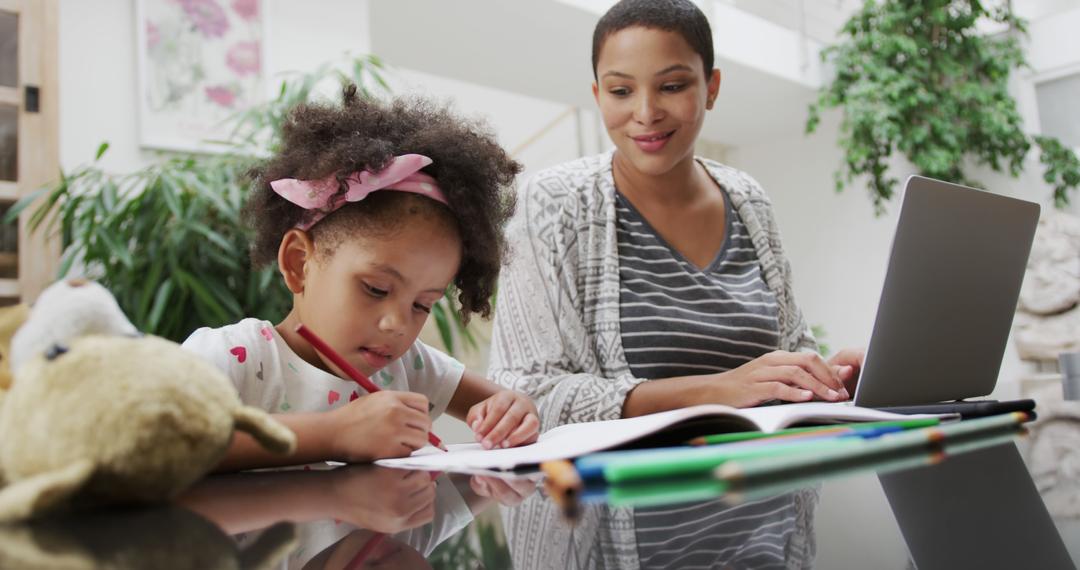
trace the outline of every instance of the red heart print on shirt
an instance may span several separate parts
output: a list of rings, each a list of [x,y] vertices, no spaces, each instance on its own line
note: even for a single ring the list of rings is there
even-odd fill
[[[341,395],[336,391],[330,390],[328,393],[328,405],[332,405],[340,399]]]
[[[273,339],[272,333],[269,327],[263,327],[260,331],[261,335],[263,336],[266,341],[271,342]]]
[[[358,392],[354,391],[350,394],[349,400],[350,402],[354,401],[359,398]]]
[[[229,352],[236,357],[239,363],[243,363],[246,361],[247,353],[245,346],[237,346],[232,348]]]

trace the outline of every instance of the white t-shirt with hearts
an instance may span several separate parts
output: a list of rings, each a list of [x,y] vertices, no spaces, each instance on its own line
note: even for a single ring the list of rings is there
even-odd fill
[[[235,385],[243,402],[272,413],[327,411],[344,405],[366,393],[358,384],[321,370],[297,356],[268,321],[250,318],[219,328],[201,328],[193,332],[183,343],[184,348],[200,355],[223,371]],[[429,412],[433,420],[445,411],[464,373],[464,365],[452,357],[417,340],[402,357],[391,362],[370,379],[385,390],[409,391],[423,394],[429,399]]]

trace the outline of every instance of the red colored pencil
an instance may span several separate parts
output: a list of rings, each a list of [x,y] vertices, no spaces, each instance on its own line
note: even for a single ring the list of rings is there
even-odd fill
[[[319,337],[304,325],[300,323],[295,330],[317,350],[328,358],[354,381],[369,393],[379,392],[380,388],[361,372],[350,364]],[[441,441],[435,434],[428,432],[428,440],[433,446],[445,450]]]

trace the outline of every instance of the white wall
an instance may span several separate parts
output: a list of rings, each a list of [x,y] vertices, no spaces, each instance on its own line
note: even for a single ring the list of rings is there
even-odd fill
[[[61,168],[69,169],[91,161],[100,142],[109,141],[110,148],[102,165],[112,172],[128,172],[153,160],[153,153],[140,149],[138,139],[136,52],[134,0],[62,0],[59,12],[60,152]],[[340,58],[347,52],[366,53],[368,49],[368,0],[322,0],[303,2],[288,0],[266,0],[269,12],[267,68],[273,85],[279,85],[281,72],[311,70],[323,62]],[[327,14],[334,14],[335,25],[327,25]]]

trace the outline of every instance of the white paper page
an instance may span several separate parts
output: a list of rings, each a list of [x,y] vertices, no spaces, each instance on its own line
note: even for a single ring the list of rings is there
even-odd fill
[[[898,414],[850,405],[843,403],[817,402],[804,402],[738,410],[739,414],[751,420],[760,427],[762,432],[771,432],[786,428],[799,422],[816,420],[823,423],[832,421],[845,422],[868,421],[887,421],[939,417],[935,415],[921,414]]]
[[[535,444],[515,448],[491,450],[452,449],[447,453],[434,454],[430,453],[419,455],[420,450],[410,457],[378,460],[375,464],[390,467],[432,470],[467,470],[484,469],[507,470],[520,466],[536,464],[551,460],[572,458],[589,453],[617,446],[655,432],[668,426],[693,417],[728,414],[734,409],[720,405],[704,405],[626,419],[564,425],[545,432]]]

